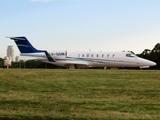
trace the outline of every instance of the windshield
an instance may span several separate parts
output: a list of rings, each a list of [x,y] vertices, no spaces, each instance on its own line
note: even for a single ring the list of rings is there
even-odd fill
[[[135,57],[135,55],[131,54],[126,54],[126,57]]]

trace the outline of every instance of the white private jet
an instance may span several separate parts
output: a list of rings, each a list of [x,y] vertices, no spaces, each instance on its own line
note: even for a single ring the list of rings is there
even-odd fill
[[[26,37],[6,37],[15,41],[15,42],[21,53],[20,55],[22,56],[26,56],[31,57],[31,59],[39,60],[43,62],[50,63],[55,65],[68,67],[70,69],[80,68],[91,67],[133,67],[148,68],[151,66],[155,66],[156,64],[156,63],[139,57],[129,52],[74,52],[60,51],[56,51],[48,52],[45,50],[38,50],[32,46],[30,42],[28,41]]]

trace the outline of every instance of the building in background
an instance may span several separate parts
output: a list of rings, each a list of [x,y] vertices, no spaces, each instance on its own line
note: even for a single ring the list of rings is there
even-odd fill
[[[10,62],[14,61],[14,47],[12,46],[8,46],[7,49],[7,54],[8,60],[12,61]]]
[[[16,56],[15,58],[15,62],[19,62],[19,56]]]
[[[8,60],[8,57],[6,56],[5,55],[3,59]]]

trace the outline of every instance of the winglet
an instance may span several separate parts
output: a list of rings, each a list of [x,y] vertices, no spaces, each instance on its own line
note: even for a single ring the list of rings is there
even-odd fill
[[[47,51],[44,51],[49,62],[56,62]]]

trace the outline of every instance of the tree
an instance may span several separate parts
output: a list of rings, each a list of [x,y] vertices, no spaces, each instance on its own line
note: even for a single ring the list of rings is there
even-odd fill
[[[0,68],[3,68],[4,64],[4,59],[0,58]]]
[[[152,50],[146,49],[139,55],[137,56],[139,56],[146,59],[153,61],[157,63],[157,65],[150,68],[159,69],[160,69],[160,43],[157,43],[153,49]]]
[[[151,52],[150,56],[151,60],[155,61],[157,63],[157,67],[156,65],[157,69],[160,69],[160,43],[157,43]]]

